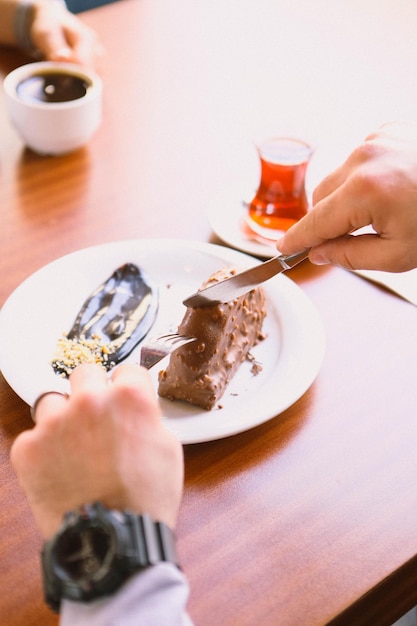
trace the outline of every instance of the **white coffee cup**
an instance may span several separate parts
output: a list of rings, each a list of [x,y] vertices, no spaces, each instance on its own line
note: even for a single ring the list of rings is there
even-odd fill
[[[71,63],[51,62],[37,62],[18,67],[5,77],[4,86],[9,116],[13,124],[26,145],[36,152],[45,155],[58,155],[71,152],[86,144],[100,125],[102,113],[102,82],[99,76],[91,70]],[[66,98],[61,101],[51,101],[55,97]],[[68,93],[68,86],[71,86],[72,94]],[[75,99],[67,99],[70,95]],[[50,98],[46,102],[43,98]]]

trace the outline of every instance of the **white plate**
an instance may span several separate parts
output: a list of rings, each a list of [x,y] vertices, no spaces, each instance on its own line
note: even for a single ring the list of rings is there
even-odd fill
[[[69,382],[56,376],[50,365],[57,341],[64,330],[68,332],[85,298],[120,265],[131,261],[142,268],[159,284],[160,302],[158,316],[150,335],[175,331],[185,312],[182,300],[197,289],[210,274],[223,266],[234,265],[244,268],[254,264],[254,258],[221,246],[193,242],[158,239],[121,241],[81,250],[50,263],[24,281],[9,297],[0,313],[1,370],[8,383],[23,400],[31,405],[40,393],[47,390],[69,391]],[[298,286],[285,276],[281,275],[270,280],[265,286],[268,314],[263,327],[268,337],[253,349],[254,356],[263,366],[261,373],[254,377],[249,363],[243,363],[221,399],[221,408],[206,411],[183,402],[160,401],[166,425],[184,444],[214,440],[245,431],[278,415],[292,404],[309,388],[317,374],[324,354],[324,332],[317,310]],[[139,362],[139,348],[136,348],[126,361]],[[156,387],[157,371],[164,367],[164,362],[150,371]]]
[[[277,254],[277,251],[274,239],[270,241],[251,232],[246,223],[247,210],[243,202],[250,202],[254,195],[256,190],[245,189],[245,185],[235,184],[227,187],[219,192],[212,200],[209,205],[207,211],[208,220],[212,229],[217,236],[223,241],[234,248],[261,258],[269,258]]]

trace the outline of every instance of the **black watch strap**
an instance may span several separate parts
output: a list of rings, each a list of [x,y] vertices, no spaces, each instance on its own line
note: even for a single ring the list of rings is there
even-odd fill
[[[162,562],[170,562],[179,567],[174,535],[172,530],[165,524],[158,521],[154,521],[148,514],[137,515],[127,512],[124,513],[126,522],[131,527],[132,537],[135,543],[135,553],[133,557],[137,569],[141,569]]]

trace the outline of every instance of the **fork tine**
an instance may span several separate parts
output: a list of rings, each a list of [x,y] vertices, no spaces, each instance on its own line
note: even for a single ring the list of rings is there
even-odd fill
[[[156,341],[162,340],[167,343],[171,341],[173,344],[177,341],[182,341],[190,339],[195,339],[184,335],[181,335],[177,333],[169,333],[171,334],[167,334],[159,336]]]
[[[195,340],[197,338],[180,335],[177,333],[171,333],[147,340],[147,343],[141,348],[140,357],[140,364],[147,369],[149,369],[177,349]]]

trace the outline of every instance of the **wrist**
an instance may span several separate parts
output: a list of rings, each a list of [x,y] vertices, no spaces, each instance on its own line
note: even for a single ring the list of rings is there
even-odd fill
[[[15,39],[18,47],[24,51],[31,54],[36,54],[38,51],[32,40],[31,32],[33,23],[37,15],[38,11],[42,10],[45,6],[52,5],[60,6],[66,8],[65,0],[18,0],[15,7],[13,23],[13,30]]]
[[[59,610],[61,598],[77,601],[86,602],[115,593],[125,581],[135,573],[162,562],[172,563],[178,567],[174,533],[169,527],[161,522],[155,521],[147,514],[137,515],[128,511],[120,512],[107,509],[99,503],[95,503],[66,514],[62,526],[55,536],[45,543],[42,553],[42,566],[46,601],[55,610]]]

